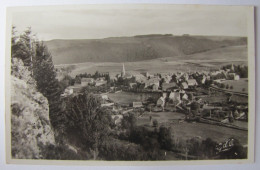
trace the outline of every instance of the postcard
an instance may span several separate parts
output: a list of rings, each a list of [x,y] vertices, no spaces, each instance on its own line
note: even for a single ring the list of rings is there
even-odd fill
[[[175,5],[163,4],[108,4],[106,5],[79,5],[12,7],[7,8],[6,45],[6,102],[6,162],[10,164],[92,165],[168,165],[246,163],[254,163],[255,105],[255,60],[254,29],[254,6]]]

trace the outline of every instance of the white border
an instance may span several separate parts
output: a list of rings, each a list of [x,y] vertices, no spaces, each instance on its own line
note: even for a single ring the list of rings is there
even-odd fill
[[[26,3],[24,4],[28,5],[32,4],[41,5],[38,3],[39,4],[35,3],[34,3],[31,1],[26,1]],[[236,165],[236,169],[239,169],[243,167],[247,167],[250,168],[246,165],[242,165],[244,166],[240,165],[241,166]],[[251,85],[250,88],[251,94],[255,94],[254,88]],[[4,169],[6,168],[10,169],[8,168],[15,168],[15,166],[6,166],[3,164]],[[204,166],[205,167],[192,166],[194,168],[195,167],[196,169],[196,167],[200,169],[204,169],[209,168]],[[58,1],[56,1],[53,3],[53,1],[49,2],[46,3],[48,3],[56,4],[60,2]],[[16,3],[16,5],[21,5],[21,1],[18,0]],[[36,167],[34,166],[30,166],[32,167],[27,167],[25,168],[29,168],[31,169]],[[185,167],[182,166],[181,168],[184,169],[190,167],[191,167],[191,166]],[[250,63],[253,68],[254,66],[254,62],[252,62]],[[1,126],[1,136],[3,136],[2,134],[3,130]],[[218,165],[216,165],[215,168],[220,168],[220,166]],[[46,1],[43,3],[40,4],[50,5],[45,3],[47,2]],[[2,44],[1,45],[1,50],[4,51]],[[43,166],[37,166],[37,168],[43,168]],[[227,168],[232,166],[230,166],[226,165],[228,166],[222,166]],[[239,3],[235,4],[234,3],[233,1],[234,6],[235,5],[239,5]],[[3,152],[1,152],[2,154],[1,153],[1,157],[2,159]],[[187,1],[181,1],[184,3],[186,2],[187,4]],[[195,3],[197,2],[199,3],[203,3],[201,2],[196,1]],[[209,1],[207,1],[206,4],[209,4]],[[3,63],[5,62],[0,62],[2,63],[1,66],[3,66]],[[68,3],[69,1],[67,1],[63,3]],[[99,0],[98,2],[94,2],[96,3],[100,3],[100,2]],[[188,3],[194,3],[194,1],[190,2]],[[2,106],[1,111],[3,111],[3,107]],[[251,120],[254,120],[254,118],[253,116]],[[251,166],[254,168],[257,166]],[[70,0],[70,3],[74,3],[72,2]],[[222,2],[221,4],[226,4]],[[257,5],[259,6],[259,1]],[[11,3],[12,4],[14,1],[11,2]],[[166,3],[170,3],[168,2],[170,1],[166,2]],[[2,149],[1,147],[1,151],[3,151]],[[69,167],[65,167],[63,168],[67,168]],[[1,98],[2,101],[4,100]],[[180,3],[180,1],[177,2]],[[101,3],[105,3],[103,2],[101,2]],[[78,0],[77,3],[79,2]],[[230,5],[230,0],[229,3]],[[1,119],[2,121],[2,116]],[[51,167],[54,168],[56,167]],[[249,2],[248,0],[247,2]],[[23,3],[22,5],[24,5]],[[4,16],[3,14],[2,16]],[[4,67],[0,67],[2,68]],[[1,102],[3,103],[4,103],[4,102]],[[24,167],[23,165],[22,167]],[[50,167],[49,165],[48,167]],[[140,168],[142,168],[141,166]],[[149,168],[151,168],[150,166]],[[158,1],[157,2],[158,4]],[[2,34],[1,35],[2,37]],[[2,57],[2,54],[1,55]],[[2,58],[3,60],[3,57]],[[3,71],[2,72],[3,74]],[[256,150],[257,152],[257,149]],[[2,168],[2,165],[1,166]]]

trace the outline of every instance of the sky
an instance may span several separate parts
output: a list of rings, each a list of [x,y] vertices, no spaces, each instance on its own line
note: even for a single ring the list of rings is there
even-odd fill
[[[245,8],[237,6],[230,7],[214,6],[200,6],[194,5],[192,6],[160,5],[89,5],[83,6],[66,6],[32,7],[20,8],[22,7],[11,8],[12,17],[12,24],[16,26],[19,33],[30,26],[40,40],[63,39],[97,39],[111,37],[129,36],[151,34],[167,34],[180,35],[184,34],[197,35],[210,35],[233,36],[247,36],[247,13]]]

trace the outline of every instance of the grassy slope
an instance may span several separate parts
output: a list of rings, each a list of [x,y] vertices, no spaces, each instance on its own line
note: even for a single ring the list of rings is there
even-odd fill
[[[232,47],[227,47],[210,51],[194,54],[187,56],[190,59],[182,58],[178,59],[169,57],[135,62],[125,62],[125,67],[127,72],[137,72],[139,73],[143,71],[147,71],[150,73],[159,73],[168,72],[183,71],[187,71],[191,69],[196,70],[202,70],[206,68],[211,68],[218,67],[229,64],[233,63],[234,64],[247,64],[246,53],[246,46],[230,46]],[[122,63],[114,62],[89,62],[87,63],[76,64],[76,69],[74,69],[70,75],[74,76],[78,74],[87,72],[88,73],[95,73],[96,71],[103,72],[110,72],[110,75],[114,75],[121,72],[122,68]]]
[[[187,123],[189,122],[178,123],[178,119],[184,119],[185,115],[181,113],[175,112],[150,112],[152,113],[147,112],[143,117],[138,118],[137,124],[140,126],[146,125],[148,128],[150,125],[150,116],[152,116],[152,120],[158,120],[159,124],[163,125],[171,123],[172,131],[174,138],[184,142],[186,140],[194,137],[198,137],[204,140],[209,137],[215,141],[220,142],[222,142],[229,138],[233,137],[234,138],[239,139],[242,145],[246,145],[247,143],[247,133],[248,132],[235,129],[219,126],[200,123]]]
[[[67,64],[71,63],[94,62],[128,62],[141,61],[162,58],[168,57],[176,59],[190,59],[194,53],[195,54],[208,51],[216,49],[223,47],[227,47],[239,45],[246,45],[246,38],[236,37],[217,37],[195,36],[186,36],[158,35],[154,36],[150,35],[144,35],[146,36],[126,37],[120,37],[110,38],[91,40],[53,40],[45,42],[51,52],[53,56],[53,60],[55,64]]]

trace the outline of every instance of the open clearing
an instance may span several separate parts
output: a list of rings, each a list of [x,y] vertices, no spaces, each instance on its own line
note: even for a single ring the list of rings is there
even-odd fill
[[[143,61],[137,62],[126,62],[124,63],[126,71],[132,74],[137,74],[141,72],[149,72],[150,74],[163,73],[172,73],[180,71],[184,72],[187,71],[199,71],[208,70],[211,68],[215,68],[217,69],[222,66],[230,64],[245,64],[248,62],[244,61],[240,61],[218,60],[202,60],[204,61],[198,60],[170,61],[166,59],[156,59],[156,61],[154,60]],[[110,62],[98,63],[92,63],[88,62],[90,63],[72,64],[76,66],[76,68],[69,74],[73,77],[81,73],[89,73],[93,74],[97,71],[102,73],[106,73],[109,72],[110,76],[113,77],[117,75],[115,74],[120,74],[122,70],[122,63],[114,63]],[[55,66],[58,67],[63,65],[58,65],[60,66]]]
[[[227,89],[230,91],[242,93],[244,93],[248,94],[248,79],[246,78],[242,78],[239,80],[226,80],[222,82],[225,85],[229,84],[228,85],[230,86],[228,87],[233,86],[233,89]],[[244,92],[243,90],[244,88]]]
[[[160,93],[141,93],[125,92],[121,92],[117,93],[109,93],[107,94],[110,100],[111,100],[116,103],[123,104],[129,104],[133,102],[138,102],[142,101],[142,102],[146,100],[150,97],[152,96],[156,96],[156,98],[159,98],[160,97]]]
[[[172,56],[161,58],[140,61],[134,62],[124,62],[126,71],[133,74],[137,74],[141,72],[148,72],[152,74],[159,73],[167,73],[171,72],[173,73],[179,71],[183,71],[183,72],[192,70],[193,71],[197,71],[208,70],[212,68],[217,69],[225,65],[232,64],[236,65],[241,64],[247,65],[247,46],[234,46],[232,47],[227,47],[194,54],[190,55],[181,55],[172,57]],[[94,74],[96,71],[101,72],[109,72],[111,77],[113,77],[117,74],[120,74],[122,69],[122,63],[114,62],[84,62],[86,63],[70,64],[64,64],[54,66],[56,67],[65,67],[70,65],[74,65],[77,67],[69,74],[73,77],[81,73],[89,73]]]
[[[174,137],[174,139],[178,139],[180,141],[184,141],[191,138],[196,137],[200,138],[203,140],[207,138],[211,138],[213,140],[218,142],[222,142],[229,138],[235,138],[239,140],[242,145],[247,145],[247,131],[244,131],[225,127],[221,126],[207,124],[201,123],[191,123],[185,122],[179,123],[179,120],[184,119],[185,115],[181,113],[173,112],[146,112],[143,117],[138,118],[138,120],[137,124],[140,126],[144,126],[151,127],[151,129],[155,128],[151,126],[150,120],[150,116],[152,116],[152,120],[158,120],[160,126],[161,125],[170,125],[172,129],[172,134]]]

